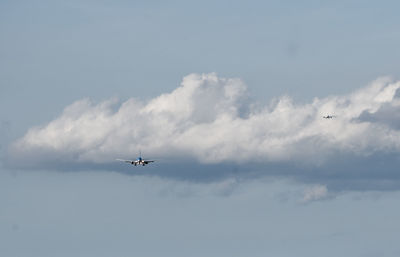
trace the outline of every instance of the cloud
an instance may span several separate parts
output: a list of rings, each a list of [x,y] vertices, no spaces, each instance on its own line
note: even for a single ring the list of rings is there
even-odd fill
[[[358,121],[382,124],[386,125],[395,130],[400,130],[400,89],[397,89],[392,101],[382,104],[376,111],[364,110],[358,118]]]
[[[396,176],[394,167],[399,163],[400,143],[400,117],[398,113],[400,102],[400,82],[392,82],[387,78],[378,79],[367,86],[347,95],[315,98],[309,103],[297,104],[288,96],[283,96],[268,103],[254,103],[249,97],[246,85],[239,79],[218,77],[215,73],[205,74],[191,74],[183,78],[181,85],[170,93],[163,94],[148,101],[133,98],[121,103],[115,99],[94,103],[88,99],[80,100],[66,107],[59,117],[45,125],[32,128],[9,147],[8,165],[21,168],[53,168],[73,170],[91,168],[115,169],[114,158],[133,158],[141,148],[145,157],[160,157],[166,165],[162,168],[184,177],[197,167],[207,165],[209,172],[199,173],[208,177],[243,174],[295,176],[314,183],[331,178],[345,177],[347,182],[362,174],[362,179],[374,177],[387,181]],[[380,162],[387,164],[385,171],[379,174]],[[329,121],[321,117],[328,114],[337,116]],[[335,188],[335,179],[324,183]],[[178,165],[184,172],[174,172]],[[394,188],[399,184],[396,178]],[[360,178],[358,184],[363,184]]]
[[[301,202],[306,203],[313,201],[321,200],[327,197],[328,195],[328,190],[326,186],[327,185],[315,185],[305,189],[303,193],[303,197]]]

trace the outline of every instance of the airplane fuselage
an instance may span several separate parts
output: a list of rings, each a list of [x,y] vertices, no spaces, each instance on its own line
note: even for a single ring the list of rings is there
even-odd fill
[[[140,165],[144,166],[150,163],[154,162],[154,160],[150,160],[142,159],[142,157],[139,157],[135,160],[129,160],[117,159],[118,161],[122,161],[133,165],[135,166]]]
[[[131,164],[136,165],[134,166],[141,165],[145,166],[146,163],[140,160],[135,160],[137,161],[132,161]]]
[[[148,164],[148,162],[144,160],[140,157],[139,156],[136,160],[131,162],[131,164],[135,165],[135,166],[139,165],[146,166],[144,165]]]

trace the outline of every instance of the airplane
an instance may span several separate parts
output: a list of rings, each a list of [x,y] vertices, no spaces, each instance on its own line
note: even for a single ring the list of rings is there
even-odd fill
[[[328,116],[323,116],[323,118],[327,119],[331,119],[337,116],[333,115],[326,115]]]
[[[140,165],[145,166],[145,165],[156,161],[154,160],[146,160],[141,157],[141,153],[140,156],[135,160],[129,160],[117,159],[115,160],[126,162],[131,164],[135,166]]]

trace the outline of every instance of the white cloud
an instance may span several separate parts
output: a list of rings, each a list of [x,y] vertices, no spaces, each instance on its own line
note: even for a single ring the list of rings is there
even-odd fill
[[[301,202],[306,203],[313,201],[321,200],[327,197],[328,195],[328,190],[326,186],[327,185],[315,185],[306,188],[303,193],[303,197]]]
[[[251,162],[262,163],[294,161],[312,165],[321,165],[337,153],[353,155],[363,157],[376,153],[398,153],[400,149],[400,131],[377,119],[367,121],[359,118],[361,114],[369,113],[379,115],[381,106],[398,106],[400,101],[397,94],[400,82],[391,82],[387,79],[378,79],[370,85],[347,95],[316,98],[309,104],[295,104],[288,95],[275,99],[272,104],[256,104],[249,101],[246,85],[239,79],[220,78],[214,73],[210,74],[192,74],[185,77],[179,87],[170,93],[164,94],[145,102],[132,98],[122,103],[114,99],[96,104],[87,99],[80,100],[67,107],[59,117],[43,126],[32,128],[21,138],[10,146],[9,159],[27,160],[26,165],[46,166],[47,162],[62,160],[66,163],[93,163],[97,164],[113,162],[115,158],[122,157],[131,158],[137,155],[139,149],[143,149],[145,157],[156,157],[195,160],[202,163],[244,163]],[[336,119],[326,120],[321,117],[328,114],[336,115]],[[385,118],[391,109],[386,107]]]

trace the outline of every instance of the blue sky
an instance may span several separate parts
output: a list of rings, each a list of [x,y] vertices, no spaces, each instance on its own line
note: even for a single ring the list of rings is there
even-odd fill
[[[397,2],[337,1],[333,2],[307,1],[81,1],[1,1],[0,6],[0,161],[0,241],[6,242],[0,249],[8,256],[120,256],[378,256],[398,256],[400,252],[395,240],[398,236],[398,190],[400,186],[398,172],[400,146],[399,121],[400,73],[398,67],[400,38]],[[140,147],[147,157],[159,158],[155,165],[140,170],[114,162],[114,158],[135,158]],[[338,118],[327,121],[320,118],[330,112]]]

